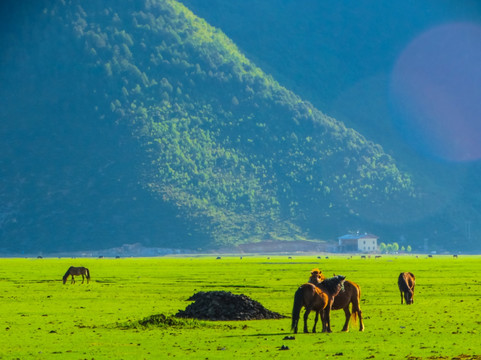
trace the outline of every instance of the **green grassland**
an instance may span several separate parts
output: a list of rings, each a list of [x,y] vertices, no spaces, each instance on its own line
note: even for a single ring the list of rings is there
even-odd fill
[[[343,256],[312,256],[243,256],[224,256],[220,259],[210,256],[110,259],[2,259],[0,270],[0,359],[149,359],[174,358],[211,359],[242,358],[286,358],[381,359],[481,359],[481,256],[461,256],[457,258],[445,256],[384,256],[378,259]],[[359,332],[353,323],[349,333],[340,332],[345,317],[342,311],[332,312],[333,334],[296,334],[294,340],[284,340],[285,335],[291,335],[289,318],[278,320],[229,321],[199,321],[181,320],[161,326],[142,327],[136,322],[154,314],[173,315],[191,303],[185,300],[198,291],[224,290],[249,296],[269,309],[290,317],[294,293],[299,285],[305,282],[314,266],[321,268],[326,275],[341,274],[361,285],[365,332]],[[397,288],[397,276],[402,271],[412,271],[417,279],[415,302],[412,306],[400,305],[400,295]],[[89,267],[92,278],[91,283],[62,284],[62,276],[70,265]],[[290,350],[279,350],[282,345],[288,346]],[[309,328],[314,324],[310,315]]]

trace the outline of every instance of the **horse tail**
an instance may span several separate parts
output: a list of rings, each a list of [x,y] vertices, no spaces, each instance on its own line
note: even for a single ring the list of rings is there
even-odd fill
[[[300,312],[303,306],[303,292],[301,287],[299,287],[294,296],[294,302],[293,306],[292,315],[291,330],[295,330],[299,321],[300,317]]]
[[[358,314],[361,310],[360,309],[360,304],[361,292],[360,285],[359,287],[356,283],[355,289],[357,290],[355,296],[354,294],[355,297],[352,302],[351,317],[353,324],[357,324],[358,318]]]
[[[351,319],[353,323],[353,324],[357,324],[358,317],[357,314],[358,314],[357,311],[353,310],[351,314]]]
[[[87,281],[88,280],[90,280],[90,273],[88,268],[85,268],[86,272]]]

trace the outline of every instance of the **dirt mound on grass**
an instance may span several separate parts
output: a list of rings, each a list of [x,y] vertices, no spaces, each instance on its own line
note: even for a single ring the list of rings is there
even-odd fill
[[[188,299],[195,302],[187,306],[185,310],[181,310],[174,316],[184,318],[194,318],[204,320],[249,320],[272,319],[278,319],[286,317],[265,308],[258,302],[245,295],[236,295],[229,292],[221,291],[212,291],[210,292],[198,292]]]

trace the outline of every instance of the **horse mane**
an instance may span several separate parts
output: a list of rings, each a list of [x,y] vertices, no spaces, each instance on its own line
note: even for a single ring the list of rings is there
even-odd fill
[[[341,275],[338,275],[331,278],[326,279],[321,282],[317,286],[323,290],[331,294],[336,294],[344,288],[344,281],[345,277]]]
[[[63,280],[67,279],[70,274],[70,271],[72,267],[73,266],[69,267],[67,271],[63,277]]]

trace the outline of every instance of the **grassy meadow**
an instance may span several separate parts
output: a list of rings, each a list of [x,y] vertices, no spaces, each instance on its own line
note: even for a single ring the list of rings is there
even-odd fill
[[[108,259],[79,258],[75,259],[0,259],[0,359],[153,359],[172,358],[213,359],[244,358],[248,359],[287,358],[381,359],[481,359],[481,256],[433,256],[387,256],[363,259],[359,256],[295,256],[224,256],[220,259],[210,256]],[[332,311],[333,334],[296,334],[294,340],[283,340],[286,335],[291,336],[290,321],[294,293],[299,285],[307,281],[310,270],[317,266],[327,275],[342,274],[361,286],[365,332],[359,332],[357,325],[352,324],[349,333],[340,332],[345,318],[343,311]],[[228,321],[182,321],[145,328],[136,322],[154,314],[173,315],[191,303],[185,300],[197,291],[223,290],[246,295],[259,302],[268,309],[290,317],[278,320]],[[396,276],[402,271],[412,271],[416,276],[417,283],[413,306],[401,305]],[[62,276],[70,265],[89,267],[92,278],[89,284],[81,284],[81,278],[74,284],[62,284]],[[309,324],[312,329],[314,315],[310,314]],[[289,350],[279,350],[283,344]]]

